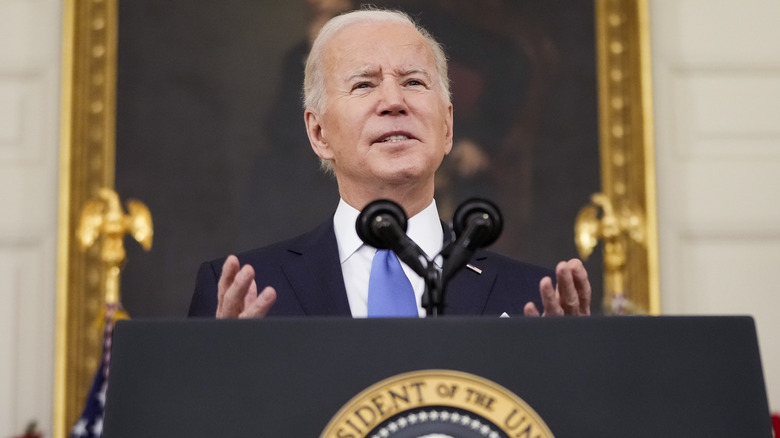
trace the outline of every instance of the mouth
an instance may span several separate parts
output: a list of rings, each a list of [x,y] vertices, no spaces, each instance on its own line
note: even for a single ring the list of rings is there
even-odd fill
[[[390,132],[383,135],[376,139],[375,143],[396,143],[415,139],[411,134],[404,132]]]

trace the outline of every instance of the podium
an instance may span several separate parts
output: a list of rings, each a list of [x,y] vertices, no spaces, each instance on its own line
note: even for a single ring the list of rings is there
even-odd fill
[[[329,427],[331,437],[530,437],[541,436],[570,437],[772,437],[769,411],[753,319],[744,317],[568,317],[558,318],[320,319],[210,320],[137,320],[117,322],[114,334],[104,428],[105,438],[147,437],[318,437]],[[529,410],[501,411],[504,398]],[[435,429],[446,423],[457,429]]]

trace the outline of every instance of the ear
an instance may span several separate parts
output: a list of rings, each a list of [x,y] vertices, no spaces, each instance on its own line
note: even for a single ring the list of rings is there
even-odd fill
[[[322,116],[307,108],[304,113],[304,119],[308,136],[310,141],[311,146],[316,155],[322,159],[327,160],[333,160],[333,152],[328,143]]]
[[[445,130],[446,128],[445,137],[445,155],[449,154],[452,148],[453,144],[453,107],[452,103],[448,103],[447,114],[445,118]]]

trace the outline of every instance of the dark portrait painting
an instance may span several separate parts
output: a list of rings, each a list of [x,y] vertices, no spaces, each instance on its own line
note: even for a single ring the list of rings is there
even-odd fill
[[[128,262],[122,277],[122,299],[131,316],[185,316],[199,263],[304,233],[331,216],[339,200],[335,180],[321,171],[305,133],[301,97],[303,67],[313,36],[328,18],[363,4],[346,0],[166,0],[120,0],[117,111],[116,188],[122,197],[142,199],[152,211],[155,230],[154,248],[147,254],[128,240]],[[585,0],[401,0],[371,2],[377,6],[404,10],[433,33],[447,51],[454,108],[454,147],[437,174],[435,197],[443,220],[450,220],[457,204],[473,196],[493,200],[505,216],[504,233],[492,249],[519,259],[552,268],[557,261],[577,256],[572,232],[576,213],[599,188],[599,157],[594,4]],[[599,259],[587,262],[595,294],[594,311],[600,310],[601,268]]]

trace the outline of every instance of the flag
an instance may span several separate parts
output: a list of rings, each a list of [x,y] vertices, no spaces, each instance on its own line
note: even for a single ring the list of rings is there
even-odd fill
[[[108,380],[111,347],[114,324],[118,319],[127,319],[128,317],[119,303],[107,303],[105,311],[103,336],[102,359],[86,399],[85,407],[79,419],[71,431],[70,438],[99,438],[102,434],[104,413]]]

